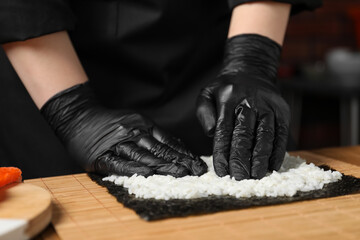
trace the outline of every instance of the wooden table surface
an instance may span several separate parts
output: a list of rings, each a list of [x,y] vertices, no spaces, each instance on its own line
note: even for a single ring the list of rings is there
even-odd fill
[[[151,222],[147,222],[139,218],[132,210],[125,208],[110,195],[105,188],[99,186],[90,180],[86,174],[71,175],[28,180],[26,182],[38,185],[48,190],[53,195],[53,215],[52,224],[36,239],[135,239],[151,239],[155,240],[168,239],[190,240],[195,239],[222,239],[311,239],[360,239],[360,194],[356,194],[332,198],[298,202],[294,203],[229,211],[190,217],[169,219]],[[292,155],[298,155],[305,159],[318,165],[325,164],[346,174],[360,177],[360,146],[353,147],[332,148],[309,151],[292,152]]]

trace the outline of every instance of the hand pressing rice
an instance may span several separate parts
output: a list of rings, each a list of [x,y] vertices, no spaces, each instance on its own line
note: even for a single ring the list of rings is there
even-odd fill
[[[239,181],[230,178],[230,176],[218,177],[214,171],[212,157],[202,157],[208,166],[208,172],[200,177],[194,176],[187,176],[180,178],[176,178],[171,176],[155,175],[147,177],[134,175],[130,177],[112,175],[103,179],[105,181],[111,181],[128,189],[129,194],[133,194],[138,198],[143,198],[148,199],[150,198],[167,200],[172,199],[186,199],[206,197],[213,195],[219,196],[222,195],[229,195],[237,198],[258,196],[256,197],[275,197],[286,196],[290,197],[294,195],[299,191],[308,191],[322,189],[325,184],[338,181],[342,176],[340,172],[330,170],[326,171],[316,166],[312,163],[308,164],[303,159],[286,154],[284,161],[279,171],[270,173],[260,180],[250,179]]]

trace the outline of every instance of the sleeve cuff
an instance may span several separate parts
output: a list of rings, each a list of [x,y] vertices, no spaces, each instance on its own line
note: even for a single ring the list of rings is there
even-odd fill
[[[322,0],[272,0],[275,2],[288,3],[292,5],[291,11],[291,15],[297,14],[297,13],[308,10],[308,11],[312,11],[322,6]],[[230,9],[232,10],[232,9],[241,4],[253,2],[264,1],[262,0],[228,0]]]
[[[71,30],[74,28],[75,18],[70,8],[65,0],[0,0],[0,44],[16,41],[21,41],[51,33],[66,30]]]

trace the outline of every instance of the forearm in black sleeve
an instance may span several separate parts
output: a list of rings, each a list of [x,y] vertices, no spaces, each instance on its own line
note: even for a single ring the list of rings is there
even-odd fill
[[[68,5],[66,0],[0,0],[0,44],[9,42],[26,40],[27,39],[32,38],[51,33],[66,30],[71,30],[74,26],[74,17],[70,8]]]
[[[322,6],[322,0],[274,0],[272,1],[277,2],[288,3],[292,5],[291,14],[292,15],[293,15],[302,11],[307,10],[313,10],[321,6]],[[229,7],[232,9],[241,4],[253,2],[262,1],[263,0],[228,0],[229,4]]]

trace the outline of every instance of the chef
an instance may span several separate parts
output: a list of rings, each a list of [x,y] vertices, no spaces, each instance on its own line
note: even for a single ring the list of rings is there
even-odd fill
[[[289,128],[289,107],[281,96],[276,85],[276,74],[289,15],[305,10],[312,10],[321,5],[320,0],[289,0],[267,1],[235,0],[193,1],[146,0],[132,1],[111,0],[74,1],[56,0],[12,0],[0,2],[0,40],[3,50],[0,57],[1,91],[1,105],[0,164],[21,167],[25,177],[38,177],[78,172],[82,169],[103,174],[138,175],[167,174],[177,177],[203,174],[208,169],[198,156],[213,154],[215,170],[218,176],[229,175],[237,180],[264,177],[267,171],[278,170],[285,154]]]

